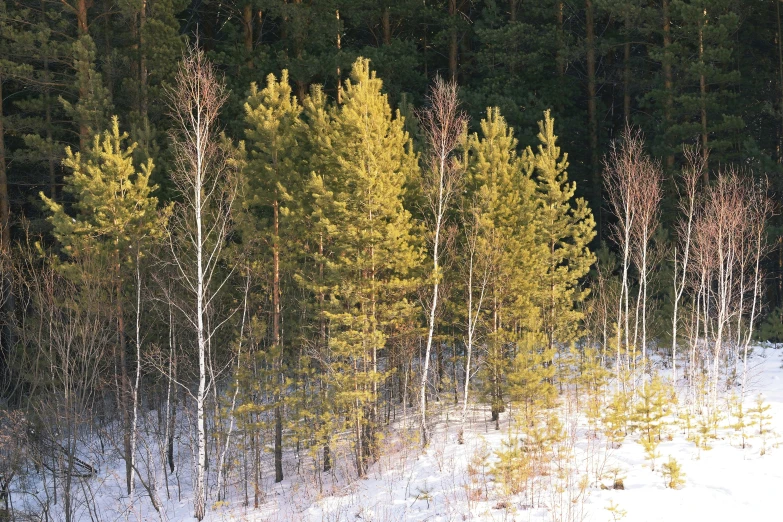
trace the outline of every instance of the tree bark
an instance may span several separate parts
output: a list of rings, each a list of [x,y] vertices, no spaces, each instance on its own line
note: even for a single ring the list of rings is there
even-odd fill
[[[391,28],[390,13],[390,9],[387,5],[383,11],[382,18],[383,40],[383,45],[387,46],[391,45]]]
[[[92,6],[92,0],[77,0],[76,10],[78,33],[80,36],[88,34],[88,8]]]
[[[139,16],[139,72],[140,94],[140,112],[143,122],[147,122],[148,116],[148,75],[147,54],[145,33],[147,17],[146,11],[147,7],[147,0],[141,0]]]
[[[556,0],[556,7],[557,37],[557,55],[556,59],[558,76],[562,77],[565,73],[564,45],[564,32],[563,28],[564,18],[564,9],[563,0]]]
[[[278,351],[277,356],[278,386],[282,386],[284,379],[282,372],[282,361],[283,357],[280,334],[281,307],[280,302],[280,261],[279,226],[279,200],[274,200],[273,205],[273,225],[274,229],[273,248],[273,342]],[[283,481],[282,456],[282,427],[281,392],[278,388],[275,393],[275,422],[274,449],[275,483]]]
[[[631,78],[631,69],[630,65],[631,53],[631,44],[630,40],[631,36],[631,24],[630,15],[626,14],[624,25],[625,25],[625,37],[623,63],[623,109],[624,125],[630,125],[631,95],[630,88]]]
[[[10,210],[6,164],[6,155],[4,139],[5,135],[4,123],[3,86],[4,78],[0,74],[0,253],[6,253],[10,245]]]
[[[705,168],[703,174],[703,178],[705,185],[709,180],[708,157],[708,146],[707,113],[706,104],[706,78],[704,74],[704,27],[707,22],[707,8],[703,9],[703,17],[699,24],[698,32],[699,44],[699,61],[701,66],[700,75],[700,105],[701,127],[701,148],[705,164]]]
[[[89,36],[88,17],[88,9],[92,4],[91,0],[77,0],[76,10],[78,31],[79,37],[85,36]],[[88,126],[83,120],[79,124],[80,148],[83,152],[87,148],[90,139]],[[87,90],[86,82],[83,80],[79,82],[79,100],[86,100],[89,94]],[[87,71],[80,71],[83,77],[87,75]],[[81,63],[81,68],[88,67],[85,63]]]
[[[120,388],[118,392],[123,421],[123,444],[125,464],[127,494],[131,495],[133,488],[133,458],[131,444],[131,416],[128,402],[130,398],[130,381],[128,373],[126,352],[127,346],[125,335],[124,311],[122,300],[122,288],[119,261],[119,252],[115,252],[116,258],[115,288],[116,308],[118,354],[120,375]]]
[[[251,70],[254,66],[252,57],[253,45],[253,17],[252,4],[248,3],[243,6],[243,16],[242,20],[243,30],[243,45],[247,58],[246,67]]]
[[[664,48],[663,65],[665,95],[664,106],[664,117],[667,127],[664,131],[664,137],[672,121],[673,99],[673,88],[672,61],[671,53],[669,49],[671,45],[671,24],[669,4],[669,0],[662,0],[663,28],[663,44]],[[674,167],[674,155],[670,150],[666,156],[665,163],[668,170]]]
[[[593,0],[585,0],[587,53],[586,59],[587,63],[587,84],[588,106],[588,122],[592,177],[595,189],[598,193],[598,223],[599,237],[603,228],[602,201],[602,183],[599,168],[598,131],[596,96],[596,66]]]
[[[336,72],[337,79],[336,94],[336,100],[338,104],[342,104],[342,90],[341,69],[338,61]],[[341,29],[339,9],[336,12],[337,27],[336,40],[336,45],[338,56],[341,49]]]
[[[449,59],[449,68],[450,80],[457,82],[458,67],[458,37],[456,24],[457,22],[457,0],[449,0],[449,5],[448,3],[450,22],[451,26],[449,40],[449,49],[448,53]]]

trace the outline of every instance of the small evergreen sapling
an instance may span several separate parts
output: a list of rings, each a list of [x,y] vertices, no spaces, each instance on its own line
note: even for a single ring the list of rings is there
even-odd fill
[[[735,419],[735,422],[729,426],[740,433],[741,441],[741,446],[744,450],[746,446],[746,428],[750,425],[747,421],[747,414],[744,408],[743,401],[734,394],[730,399],[729,404],[729,408]]]
[[[763,435],[767,430],[765,427],[765,423],[773,418],[767,413],[770,409],[772,405],[765,404],[763,396],[759,393],[756,398],[754,406],[748,412],[751,416],[754,426],[758,427],[758,434]]]
[[[627,511],[623,509],[612,500],[610,500],[608,505],[605,509],[611,514],[613,522],[616,522],[626,517]]]
[[[512,437],[502,441],[502,448],[494,453],[498,460],[491,468],[491,472],[506,495],[515,495],[520,493],[524,490],[527,483],[531,477],[531,461],[530,456],[522,446],[518,437]]]
[[[651,460],[651,468],[655,469],[655,461],[660,455],[657,451],[657,447],[661,439],[663,429],[665,425],[664,419],[667,414],[667,408],[673,396],[657,374],[643,389],[639,395],[639,399],[634,409],[634,424],[641,432],[639,441],[645,450],[646,458]]]
[[[660,442],[662,431],[665,426],[664,419],[668,412],[668,407],[671,400],[671,395],[660,377],[656,375],[649,384],[645,386],[639,395],[639,400],[634,408],[633,423],[642,432],[642,438],[646,439],[648,443],[652,443],[656,439]]]
[[[621,444],[628,432],[628,424],[630,409],[630,396],[621,391],[613,396],[606,409],[606,411],[602,419],[603,425],[603,430],[613,447]]]
[[[686,440],[694,441],[694,436],[692,432],[695,428],[694,421],[694,414],[688,407],[678,413],[678,418],[680,422],[680,426],[684,431],[685,436],[686,434]]]
[[[662,472],[665,482],[665,487],[672,489],[679,489],[685,485],[685,475],[682,471],[681,465],[670,455],[668,462],[663,464]]]

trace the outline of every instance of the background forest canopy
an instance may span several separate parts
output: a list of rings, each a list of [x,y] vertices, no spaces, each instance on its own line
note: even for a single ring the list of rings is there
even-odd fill
[[[152,176],[162,201],[172,198],[170,175],[172,155],[166,138],[170,125],[162,92],[172,82],[185,40],[197,41],[225,76],[230,95],[220,118],[229,137],[241,139],[243,106],[250,83],[285,70],[300,103],[315,84],[334,100],[338,95],[338,76],[347,72],[357,56],[368,57],[383,83],[391,105],[409,117],[423,103],[428,85],[437,74],[457,82],[471,129],[476,131],[487,107],[498,107],[522,146],[536,146],[536,123],[547,108],[557,120],[560,143],[569,154],[570,176],[595,212],[598,227],[594,247],[607,239],[611,224],[601,183],[602,159],[628,122],[643,129],[651,155],[661,160],[665,170],[664,229],[671,232],[677,190],[673,179],[683,163],[682,144],[697,143],[710,151],[710,169],[733,164],[748,169],[757,177],[769,176],[774,193],[780,193],[783,132],[783,53],[781,49],[779,2],[731,0],[609,0],[524,2],[520,0],[397,0],[298,1],[258,0],[247,3],[168,0],[128,2],[77,0],[66,1],[4,1],[0,15],[0,78],[2,107],[0,193],[0,216],[11,216],[10,231],[18,235],[19,216],[25,215],[36,233],[47,231],[38,193],[43,190],[51,199],[68,201],[62,189],[68,170],[62,163],[66,145],[80,150],[117,115],[137,147],[133,157],[138,162],[152,156],[157,164]],[[778,252],[765,262],[767,274],[776,280],[767,293],[770,309],[783,304],[780,228],[777,218],[770,228]]]
[[[619,387],[628,372],[647,375],[649,350],[671,362],[676,382],[679,344],[688,383],[695,388],[701,371],[714,409],[722,380],[737,382],[753,337],[783,342],[783,235],[775,202],[783,186],[783,49],[779,1],[738,0],[433,1],[401,0],[186,2],[179,0],[3,1],[0,13],[0,242],[2,277],[0,401],[26,411],[30,421],[57,417],[59,425],[37,426],[36,436],[62,445],[70,478],[81,465],[77,448],[92,436],[81,428],[118,421],[112,449],[124,460],[126,491],[144,486],[156,510],[159,502],[136,462],[144,407],[156,409],[168,466],[174,471],[178,411],[190,424],[195,516],[202,519],[209,501],[225,499],[234,429],[246,452],[263,452],[268,440],[276,483],[284,479],[284,448],[307,448],[319,474],[347,461],[355,474],[363,477],[382,449],[384,425],[416,414],[421,444],[428,444],[431,402],[454,398],[465,422],[469,393],[488,406],[495,425],[511,401],[528,415],[552,404],[565,383],[594,388],[611,368]],[[261,471],[245,463],[245,482],[252,479],[258,506]],[[68,482],[64,487],[66,518],[76,516]]]

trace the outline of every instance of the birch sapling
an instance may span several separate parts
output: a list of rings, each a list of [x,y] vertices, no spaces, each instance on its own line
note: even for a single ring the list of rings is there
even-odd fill
[[[704,158],[697,147],[685,147],[684,152],[686,164],[682,171],[683,192],[681,196],[679,205],[683,215],[677,226],[678,243],[674,251],[674,294],[672,324],[672,382],[676,384],[677,380],[677,345],[679,305],[686,287],[690,261],[693,226],[696,208],[697,190],[698,181],[702,176],[702,172],[706,165]]]
[[[466,116],[459,108],[458,90],[455,81],[447,82],[437,76],[428,98],[428,107],[419,114],[421,127],[427,147],[422,179],[423,189],[428,206],[428,223],[431,236],[432,270],[432,293],[428,314],[428,332],[422,371],[420,390],[421,439],[424,447],[428,444],[429,436],[426,422],[426,392],[429,366],[441,287],[442,270],[441,261],[445,230],[452,199],[460,186],[463,170],[455,155],[464,133]]]
[[[458,438],[460,444],[464,443],[464,429],[466,422],[474,347],[477,337],[477,326],[484,308],[484,300],[497,257],[495,243],[492,238],[484,234],[488,229],[482,225],[483,215],[480,204],[475,200],[464,216],[465,240],[465,246],[468,256],[466,291],[467,295],[467,319],[465,343],[466,347],[466,356],[463,401],[461,420]]]
[[[643,157],[643,140],[641,134],[627,127],[618,143],[613,144],[608,157],[604,163],[604,182],[610,209],[617,218],[617,223],[612,226],[612,235],[621,252],[622,280],[617,310],[616,369],[617,388],[619,392],[620,380],[621,355],[623,346],[628,349],[629,343],[629,274],[632,240],[631,236],[637,217],[637,207],[634,195],[634,184],[641,167],[640,162]]]

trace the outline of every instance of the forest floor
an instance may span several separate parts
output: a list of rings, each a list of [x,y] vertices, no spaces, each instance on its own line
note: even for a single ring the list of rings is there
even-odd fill
[[[398,421],[382,443],[383,453],[364,479],[357,479],[349,457],[342,457],[331,473],[314,476],[312,463],[291,451],[285,454],[286,481],[272,485],[270,468],[263,471],[267,484],[257,508],[244,504],[245,484],[231,478],[227,501],[208,505],[206,521],[332,522],[465,521],[643,522],[780,520],[780,497],[783,486],[783,349],[757,347],[749,361],[745,411],[752,409],[760,393],[769,408],[762,435],[754,425],[747,428],[744,449],[740,432],[729,426],[736,422],[726,397],[722,399],[723,418],[714,438],[705,440],[709,450],[699,446],[672,414],[667,421],[653,466],[639,441],[639,432],[629,434],[619,446],[609,443],[599,430],[589,427],[585,416],[570,400],[558,412],[566,435],[554,450],[545,471],[526,483],[523,492],[510,491],[495,477],[498,456],[518,434],[518,423],[509,422],[509,412],[501,414],[499,430],[489,420],[486,406],[473,407],[462,444],[458,442],[459,414],[452,398],[432,405],[439,417],[429,447],[421,452],[413,419],[409,430]],[[192,521],[192,489],[189,483],[190,451],[183,442],[180,450],[178,472],[163,480],[164,467],[147,451],[138,465],[155,468],[155,487],[162,508],[156,513],[140,484],[134,499],[125,495],[122,460],[108,453],[87,455],[94,461],[104,459],[100,474],[78,487],[95,500],[77,508],[77,520]],[[27,495],[16,495],[16,508],[43,506],[46,502],[40,484],[31,479]],[[685,474],[682,488],[666,488],[662,468],[674,456]],[[612,489],[616,478],[622,479],[624,490]],[[59,505],[46,507],[56,520]]]

